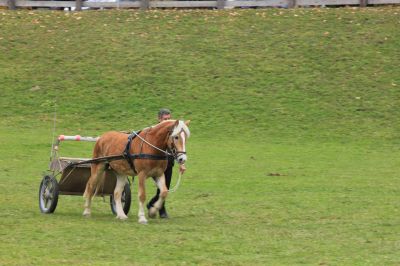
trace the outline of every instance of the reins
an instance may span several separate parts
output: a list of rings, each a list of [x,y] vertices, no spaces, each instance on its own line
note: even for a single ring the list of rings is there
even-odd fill
[[[172,189],[168,189],[168,192],[176,192],[179,187],[181,181],[182,175],[182,174],[180,171],[179,174],[178,179],[175,185]]]
[[[138,134],[137,132],[133,131],[132,134],[134,134],[136,138],[137,137],[142,140],[142,144],[143,142],[147,144],[153,148],[167,155],[167,156],[171,156],[175,158],[180,154],[186,154],[186,152],[182,151],[176,151],[172,153],[170,153],[161,149],[154,145],[150,143],[145,139]],[[167,138],[169,136],[168,134]],[[140,131],[139,132],[140,134]]]
[[[142,140],[142,142],[146,143],[147,144],[153,148],[169,156],[173,156],[173,154],[169,153],[168,152],[161,149],[150,143],[138,134],[138,133],[134,131],[131,133],[135,135],[135,137],[137,137]]]

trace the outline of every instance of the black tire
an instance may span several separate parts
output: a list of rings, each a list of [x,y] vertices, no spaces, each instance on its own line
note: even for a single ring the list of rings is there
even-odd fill
[[[40,185],[39,192],[39,207],[41,212],[46,214],[53,213],[55,210],[58,202],[59,188],[57,180],[52,176],[50,175],[46,175],[42,180]]]
[[[129,212],[131,204],[131,195],[130,182],[127,182],[124,187],[124,189],[122,193],[121,200],[124,212],[127,215]],[[110,205],[112,213],[115,215],[117,214],[116,212],[116,208],[114,199],[114,195],[111,195],[110,198]]]

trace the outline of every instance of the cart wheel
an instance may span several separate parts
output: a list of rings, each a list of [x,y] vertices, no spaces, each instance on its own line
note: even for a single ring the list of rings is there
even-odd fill
[[[127,215],[129,213],[131,202],[131,195],[130,182],[129,182],[125,184],[123,192],[122,191],[121,201],[124,212]],[[110,204],[112,212],[115,216],[117,214],[116,211],[116,207],[114,199],[114,195],[112,194],[110,197]]]
[[[58,201],[59,189],[57,180],[52,176],[48,175],[42,179],[39,190],[39,207],[42,213],[53,213],[56,208]]]

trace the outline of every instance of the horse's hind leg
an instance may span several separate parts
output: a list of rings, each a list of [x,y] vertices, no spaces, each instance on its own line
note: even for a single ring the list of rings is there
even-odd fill
[[[128,177],[124,176],[117,175],[117,180],[114,192],[114,198],[116,206],[117,217],[116,218],[123,220],[128,218],[124,212],[121,201],[121,197],[124,189],[124,187],[127,182],[127,178]]]
[[[149,217],[151,218],[155,218],[157,214],[157,213],[161,208],[168,194],[168,190],[166,186],[165,178],[164,173],[162,176],[154,179],[160,191],[160,194],[158,199],[149,210]]]
[[[91,214],[91,202],[93,197],[94,197],[98,184],[102,177],[105,173],[105,164],[92,164],[91,169],[91,175],[88,180],[86,186],[86,188],[84,194],[85,202],[83,215],[86,216],[90,216]]]

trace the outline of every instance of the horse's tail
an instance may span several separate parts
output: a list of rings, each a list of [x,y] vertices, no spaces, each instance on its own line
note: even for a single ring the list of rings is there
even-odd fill
[[[98,175],[96,179],[97,179],[95,183],[95,192],[93,194],[92,198],[94,198],[100,191],[100,194],[103,194],[104,185],[105,181],[105,176],[106,174],[104,169],[103,173]],[[105,166],[104,168],[106,168]]]
[[[93,150],[92,157],[93,159],[102,156],[102,151],[101,147],[102,143],[102,139],[100,136],[96,142]]]
[[[102,192],[104,188],[105,178],[105,171],[108,166],[107,163],[101,162],[99,163],[92,163],[91,168],[91,177],[89,177],[93,180],[88,180],[88,182],[91,182],[92,190],[90,191],[94,191],[92,198],[96,196],[100,191],[100,193]],[[96,142],[93,152],[93,159],[97,158],[102,157],[101,138],[99,138]]]

